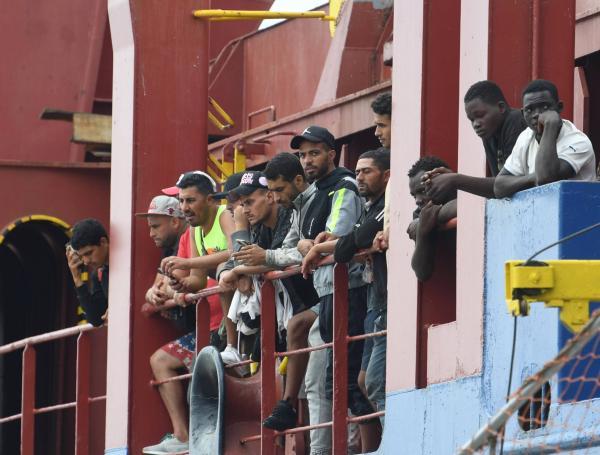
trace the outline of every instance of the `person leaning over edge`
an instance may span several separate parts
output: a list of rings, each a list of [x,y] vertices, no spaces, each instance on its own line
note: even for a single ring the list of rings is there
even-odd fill
[[[595,155],[589,138],[569,121],[561,118],[563,103],[559,98],[557,88],[552,82],[540,79],[530,82],[522,92],[523,106],[522,110],[524,118],[529,128],[523,131],[518,138],[511,154],[495,182],[494,189],[497,198],[508,197],[521,190],[565,179],[593,181],[596,179]]]
[[[308,185],[303,168],[299,158],[290,153],[280,153],[269,162],[265,170],[269,190],[273,193],[275,201],[281,206],[293,209],[290,227],[281,247],[275,250],[264,250],[257,245],[247,246],[233,256],[250,266],[265,265],[274,268],[284,268],[288,266],[301,264],[302,256],[297,249],[298,242],[304,238],[301,225],[316,193],[315,184]],[[325,377],[322,373],[326,367],[326,350],[318,350],[310,353],[304,382],[309,410],[310,425],[331,421],[331,402],[327,399],[325,391]],[[286,402],[279,402],[266,422],[272,427],[295,426],[296,413],[292,406]],[[310,455],[322,455],[329,454],[331,449],[331,428],[319,428],[310,431]],[[324,343],[319,334],[318,315],[309,332],[308,342],[310,346],[318,346]],[[319,312],[319,304],[310,308],[317,316]]]
[[[469,88],[464,97],[464,106],[467,117],[474,131],[482,140],[491,177],[474,177],[454,172],[447,168],[438,168],[425,173],[423,177],[429,197],[436,199],[446,199],[458,190],[488,198],[494,198],[494,181],[513,149],[518,137],[527,126],[520,111],[510,107],[500,87],[492,81],[484,80],[474,84]]]
[[[98,220],[89,218],[77,222],[72,229],[72,237],[70,242],[67,246],[66,253],[69,268],[71,272],[78,299],[88,322],[95,326],[101,326],[106,319],[108,304],[109,266],[109,240],[105,229]],[[91,275],[91,284],[82,279],[82,274],[86,271]]]
[[[244,175],[249,177],[246,182],[234,190],[239,196],[248,222],[252,227],[251,237],[246,229],[240,229],[232,235],[234,240],[249,241],[263,249],[276,249],[281,247],[290,229],[292,209],[277,204],[273,192],[268,190],[268,182],[263,172],[251,171]],[[312,284],[312,280],[308,281],[297,275],[279,280],[287,296],[282,299],[282,318],[278,317],[279,331],[286,330],[285,345],[281,347],[286,350],[294,350],[308,347],[309,330],[317,316],[310,308],[318,303],[319,298]],[[286,411],[292,409],[303,382],[309,355],[301,354],[288,357],[286,377],[283,399],[290,406],[285,406]],[[246,274],[263,273],[269,269],[263,266],[253,267],[239,265],[222,277],[222,283],[231,285],[233,281]],[[298,415],[294,412],[289,412],[280,418],[271,417],[265,420],[265,426],[281,431],[296,425]],[[289,301],[291,308],[287,308],[285,301]]]
[[[434,156],[425,156],[416,161],[408,172],[410,193],[414,197],[417,207],[414,213],[415,218],[407,230],[409,237],[415,240],[415,248],[411,261],[411,265],[419,281],[426,281],[431,277],[434,271],[436,260],[436,244],[438,233],[438,227],[442,226],[455,217],[457,212],[456,193],[451,193],[443,199],[432,199],[427,192],[422,176],[427,172],[440,167],[448,168],[447,164],[439,158]],[[452,230],[447,233],[455,238],[456,230]]]
[[[352,232],[337,239],[320,242],[328,236],[324,234],[316,239],[316,243],[303,260],[302,271],[304,276],[309,275],[321,259],[323,254],[334,254],[335,261],[345,263],[352,261],[354,256],[361,249],[369,248],[375,236],[383,227],[384,205],[384,195],[390,174],[390,154],[388,149],[381,148],[376,150],[367,151],[360,156],[356,166],[356,175],[360,195],[367,200],[365,211]],[[386,329],[387,297],[387,270],[385,253],[375,253],[367,257],[363,277],[367,285],[367,315],[364,321],[365,334]],[[361,368],[361,373],[366,384],[364,392],[380,411],[385,408],[385,375],[386,337],[365,340]],[[380,437],[376,434],[372,440],[362,439],[362,452],[369,452],[377,449]]]

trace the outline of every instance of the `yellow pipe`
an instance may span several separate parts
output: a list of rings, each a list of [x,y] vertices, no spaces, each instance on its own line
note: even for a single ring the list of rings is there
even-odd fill
[[[239,10],[228,10],[216,9],[214,10],[197,10],[193,11],[194,17],[201,18],[207,18],[212,20],[217,19],[221,20],[230,18],[239,19],[280,19],[303,18],[315,18],[327,20],[335,20],[335,18],[327,15],[324,11],[290,12],[259,11]]]
[[[223,130],[227,129],[230,125],[225,125],[222,123],[209,111],[207,114],[208,114],[208,118],[219,130]]]

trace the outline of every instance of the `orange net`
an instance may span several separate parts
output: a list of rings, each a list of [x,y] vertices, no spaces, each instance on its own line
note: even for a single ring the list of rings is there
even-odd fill
[[[546,363],[540,370],[525,380],[522,384],[508,399],[506,404],[458,452],[462,455],[477,453],[492,454],[538,454],[557,453],[600,454],[600,311],[596,311],[583,329],[569,340],[555,358]]]

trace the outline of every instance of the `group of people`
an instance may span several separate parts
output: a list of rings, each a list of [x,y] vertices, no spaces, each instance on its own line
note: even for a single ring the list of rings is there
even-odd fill
[[[378,332],[387,328],[387,276],[386,251],[389,244],[389,195],[392,101],[390,92],[379,95],[372,103],[375,134],[382,146],[360,154],[354,171],[336,166],[336,140],[326,128],[311,125],[290,141],[291,152],[280,152],[269,161],[263,171],[245,171],[230,176],[219,193],[215,180],[201,170],[183,173],[174,185],[152,200],[147,212],[136,215],[146,218],[152,240],[164,253],[153,284],[146,293],[145,300],[186,334],[156,350],[149,361],[156,380],[163,381],[193,367],[196,341],[195,316],[184,295],[218,284],[221,292],[209,299],[211,343],[220,350],[224,364],[236,364],[248,357],[260,361],[260,291],[264,272],[301,264],[302,274],[275,281],[277,350],[295,350],[333,341],[333,265],[318,266],[324,256],[333,255],[335,262],[348,264],[348,319],[348,335]],[[550,81],[534,80],[522,91],[522,110],[510,108],[499,86],[490,80],[474,83],[464,97],[466,115],[483,143],[490,177],[473,177],[453,172],[441,158],[425,155],[410,168],[407,184],[417,206],[406,233],[416,242],[411,264],[419,281],[429,280],[435,267],[436,241],[442,226],[456,216],[456,195],[459,190],[487,198],[512,196],[517,191],[563,179],[596,180],[594,153],[589,139],[570,122],[561,118],[562,105],[556,87]],[[298,397],[306,397],[310,425],[331,421],[333,370],[332,349],[288,356],[283,395],[262,425],[280,431],[298,426]],[[108,236],[98,221],[89,219],[75,224],[67,256],[79,299],[89,322],[100,326],[107,317],[108,259]],[[348,366],[348,407],[353,416],[364,416],[385,408],[386,336],[349,343]],[[174,430],[155,445],[144,448],[146,454],[186,453],[188,446],[188,415],[184,385],[180,382],[164,382],[158,387]],[[385,419],[381,417],[359,422],[360,452],[377,450]],[[310,431],[310,454],[331,454],[331,428],[321,428]],[[91,279],[86,283],[84,269],[91,269]],[[235,369],[238,375],[248,374],[242,366]],[[174,308],[164,306],[170,300],[179,304]],[[361,250],[370,250],[370,254],[354,257]]]

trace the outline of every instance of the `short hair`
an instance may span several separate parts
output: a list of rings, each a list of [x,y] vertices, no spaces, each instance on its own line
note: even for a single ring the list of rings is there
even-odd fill
[[[367,151],[363,153],[359,156],[359,160],[362,159],[372,159],[374,163],[382,172],[390,169],[390,150],[384,147],[380,147],[380,148],[372,150]]]
[[[215,188],[213,184],[209,178],[205,175],[199,173],[192,172],[184,174],[181,179],[177,182],[176,186],[181,189],[192,187],[196,187],[197,191],[205,195],[210,195],[215,193]]]
[[[78,222],[73,226],[72,231],[71,245],[73,249],[78,250],[86,246],[96,246],[100,244],[103,237],[108,240],[108,236],[104,227],[97,219],[87,218],[89,219],[84,219]]]
[[[412,178],[422,171],[427,172],[439,167],[444,167],[449,168],[448,164],[440,158],[435,156],[424,156],[415,162],[409,171],[408,176]]]
[[[484,80],[475,83],[468,89],[464,97],[464,104],[468,103],[475,99],[479,98],[480,99],[487,104],[494,105],[499,102],[503,102],[508,105],[508,103],[500,87],[495,82],[488,80]]]
[[[304,170],[298,157],[292,153],[284,152],[273,157],[268,163],[263,172],[268,180],[275,180],[279,177],[288,182],[292,182],[297,175],[301,175],[304,180],[305,176]]]
[[[374,113],[378,115],[387,115],[391,117],[392,113],[392,96],[391,92],[386,92],[378,95],[371,103],[371,107]]]
[[[555,102],[559,103],[559,97],[557,88],[555,84],[547,80],[539,79],[531,81],[523,90],[522,93],[522,98],[527,94],[537,92],[548,91],[551,95]]]

